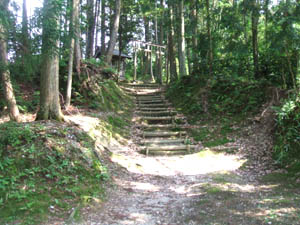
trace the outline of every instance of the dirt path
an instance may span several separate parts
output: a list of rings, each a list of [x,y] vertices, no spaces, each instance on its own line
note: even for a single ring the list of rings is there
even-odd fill
[[[201,188],[212,182],[218,172],[232,171],[238,168],[240,165],[238,158],[233,156],[215,155],[210,152],[202,155],[198,154],[184,156],[160,157],[146,157],[133,152],[125,154],[118,153],[113,157],[113,161],[125,167],[129,171],[120,173],[114,177],[116,187],[109,199],[103,206],[99,212],[89,216],[88,222],[83,224],[199,224],[196,219],[190,218],[193,215],[195,208],[190,205],[197,204],[203,193]],[[207,208],[208,212],[213,209]]]
[[[217,153],[208,149],[192,154],[172,156],[145,156],[130,148],[111,148],[111,162],[110,169],[114,185],[108,192],[108,200],[99,207],[95,207],[93,211],[88,210],[82,217],[82,222],[77,224],[121,225],[123,224],[142,225],[211,224],[229,225],[244,224],[300,224],[300,189],[294,186],[289,186],[283,181],[260,182],[250,173],[240,169],[247,160],[244,154],[235,154]],[[242,138],[234,143],[239,149],[248,148],[255,148],[254,142],[250,139],[244,140]]]

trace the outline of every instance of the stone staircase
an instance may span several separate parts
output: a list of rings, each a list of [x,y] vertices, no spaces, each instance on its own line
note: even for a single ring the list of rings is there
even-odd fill
[[[165,88],[156,84],[123,84],[123,89],[134,97],[136,106],[136,115],[135,120],[137,129],[139,129],[138,135],[140,136],[138,143],[140,152],[147,154],[185,154],[190,152],[195,149],[195,146],[190,143],[187,133],[183,128],[183,121],[184,117],[179,115],[178,113],[165,98]]]

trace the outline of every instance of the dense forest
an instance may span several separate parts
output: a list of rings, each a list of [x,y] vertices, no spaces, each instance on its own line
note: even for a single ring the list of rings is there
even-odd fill
[[[108,187],[110,166],[106,165],[109,157],[105,150],[109,148],[111,142],[128,143],[131,135],[134,101],[128,92],[130,85],[147,84],[163,86],[166,90],[166,97],[185,117],[191,144],[200,144],[203,149],[230,144],[233,140],[228,136],[241,133],[247,126],[254,135],[252,141],[259,147],[255,150],[246,152],[254,157],[260,166],[250,165],[253,170],[268,171],[269,167],[287,170],[287,174],[299,183],[300,155],[300,0],[294,0],[116,0],[44,0],[40,7],[27,8],[29,0],[0,0],[0,169],[0,223],[44,223],[48,217],[35,216],[29,219],[30,212],[34,215],[49,215],[49,209],[53,216],[62,208],[62,215],[54,218],[73,219],[83,206],[77,202],[86,203],[103,194]],[[288,224],[296,218],[287,221],[271,217],[262,224],[272,221],[278,224]],[[243,223],[238,220],[232,220],[237,224],[253,224],[260,220]],[[77,115],[89,116],[90,120],[84,120]],[[268,158],[268,165],[264,165],[264,159]],[[264,150],[259,150],[262,145]]]

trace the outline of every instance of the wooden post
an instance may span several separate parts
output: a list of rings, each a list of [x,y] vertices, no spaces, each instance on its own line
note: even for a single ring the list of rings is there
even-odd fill
[[[165,64],[166,70],[165,68],[166,73],[165,71],[166,75],[166,84],[170,83],[169,82],[169,58],[167,48],[165,50]]]
[[[150,70],[153,83],[155,80],[153,73],[152,57],[152,46],[150,46],[150,51],[151,49],[150,56]]]
[[[163,67],[162,58],[162,54],[161,47],[159,47],[159,55],[160,69],[160,84],[164,83],[163,82],[163,77],[162,79],[163,75]]]
[[[136,46],[136,42],[134,42],[134,81],[136,81],[137,77],[137,67],[136,69],[137,65],[137,55]]]

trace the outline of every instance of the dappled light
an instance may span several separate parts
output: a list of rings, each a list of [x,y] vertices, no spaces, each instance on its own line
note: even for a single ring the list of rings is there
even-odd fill
[[[0,224],[91,225],[300,225],[300,54],[300,0],[216,0],[154,0],[0,0]]]

